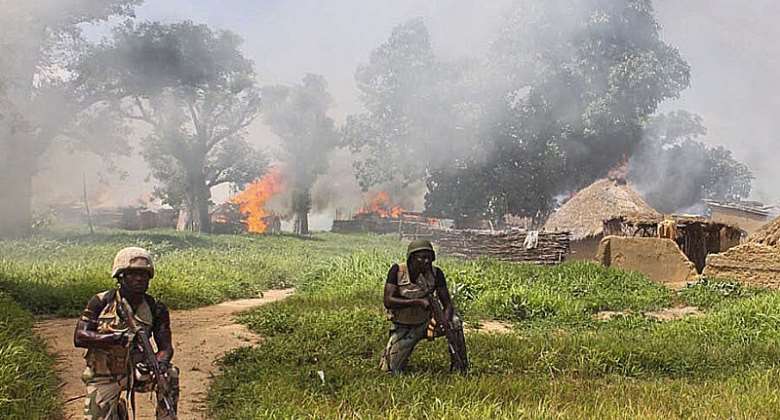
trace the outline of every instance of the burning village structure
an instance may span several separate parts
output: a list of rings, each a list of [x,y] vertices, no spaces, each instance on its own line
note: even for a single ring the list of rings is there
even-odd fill
[[[388,192],[381,191],[372,194],[361,208],[357,210],[351,218],[342,219],[338,217],[333,221],[331,231],[337,233],[366,233],[389,234],[394,233],[401,236],[410,235],[417,237],[432,236],[435,231],[444,229],[451,224],[449,221],[425,216],[420,212],[409,211],[394,203]]]

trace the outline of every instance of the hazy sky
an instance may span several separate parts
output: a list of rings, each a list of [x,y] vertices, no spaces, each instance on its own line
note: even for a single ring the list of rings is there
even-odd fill
[[[437,54],[443,57],[456,57],[471,54],[477,55],[485,50],[501,20],[502,11],[512,0],[328,0],[261,0],[257,1],[241,0],[209,1],[203,0],[149,0],[137,10],[137,18],[170,22],[187,19],[234,31],[245,39],[244,53],[255,62],[260,84],[297,83],[306,72],[324,74],[334,99],[333,117],[341,123],[345,115],[360,110],[353,78],[356,67],[367,60],[370,51],[387,39],[393,26],[416,17],[422,17],[429,27]],[[775,0],[751,0],[747,3],[728,0],[656,0],[655,4],[665,40],[678,48],[692,67],[691,86],[679,100],[663,105],[662,110],[683,108],[702,115],[709,130],[706,142],[725,145],[734,151],[736,156],[750,165],[756,175],[754,198],[775,203],[780,202],[780,165],[777,165],[779,119],[773,114],[780,109],[780,94],[776,79],[780,73],[780,28],[775,19],[780,15],[780,3]],[[272,136],[264,129],[255,127],[252,131],[254,143],[272,144]]]
[[[322,73],[329,82],[335,100],[334,117],[340,120],[345,114],[360,110],[352,76],[357,65],[366,61],[370,51],[387,38],[393,26],[421,15],[429,26],[437,53],[447,56],[456,56],[484,50],[501,18],[501,11],[510,1],[461,0],[327,1],[322,0],[200,1],[168,0],[149,1],[138,10],[138,17],[171,21],[188,19],[235,31],[246,39],[245,52],[254,60],[262,83],[293,83],[307,72]],[[702,115],[709,130],[708,143],[726,145],[753,168],[757,176],[755,196],[764,200],[780,201],[780,188],[775,181],[780,175],[780,165],[775,164],[774,154],[778,152],[780,121],[774,114],[780,110],[780,85],[776,80],[780,75],[780,26],[775,21],[780,15],[780,3],[775,0],[751,0],[747,2],[728,0],[656,0],[655,4],[665,40],[678,47],[692,66],[692,84],[680,100],[665,105],[664,109],[684,108]]]
[[[742,2],[730,0],[656,0],[658,19],[664,27],[665,39],[679,48],[692,67],[691,86],[683,95],[680,101],[668,104],[664,108],[684,108],[702,115],[709,132],[707,142],[724,145],[734,151],[736,156],[750,165],[757,177],[754,187],[754,195],[756,199],[780,204],[780,160],[777,155],[780,151],[780,120],[777,116],[780,105],[780,27],[777,23],[780,12],[780,2],[773,0],[753,0]]]

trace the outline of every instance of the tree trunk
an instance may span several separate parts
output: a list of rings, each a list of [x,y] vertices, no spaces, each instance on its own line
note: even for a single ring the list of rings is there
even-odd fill
[[[211,227],[209,211],[209,206],[211,195],[210,190],[206,183],[204,176],[199,173],[190,177],[190,184],[187,189],[191,192],[190,197],[187,197],[192,212],[191,216],[193,220],[194,230],[201,233],[211,233]]]
[[[0,194],[2,198],[0,202],[0,237],[18,237],[27,235],[31,232],[32,222],[32,178],[35,168],[35,156],[31,156],[24,138],[13,137],[12,133],[5,132],[5,138],[0,138]]]
[[[176,227],[176,231],[193,231],[192,217],[192,213],[191,209],[189,205],[185,203],[183,207],[179,211]]]
[[[309,235],[308,218],[308,213],[311,208],[311,195],[308,187],[300,186],[295,188],[292,205],[295,215],[294,232],[299,235]]]
[[[209,210],[209,205],[210,197],[207,197],[202,194],[199,194],[196,204],[195,220],[197,224],[197,228],[198,232],[205,233],[211,233],[211,226]]]
[[[308,218],[308,211],[301,211],[296,214],[295,227],[295,233],[299,235],[309,235]]]
[[[32,175],[27,168],[21,168],[15,164],[8,162],[9,164],[0,169],[0,193],[3,197],[0,201],[0,237],[20,237],[30,234],[32,225],[32,210],[31,206],[32,192]]]

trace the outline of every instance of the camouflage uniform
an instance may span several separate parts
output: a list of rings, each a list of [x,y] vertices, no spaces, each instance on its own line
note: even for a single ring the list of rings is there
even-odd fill
[[[388,310],[388,316],[392,323],[387,344],[380,361],[380,369],[386,372],[397,374],[403,371],[414,348],[422,339],[427,338],[431,340],[444,335],[444,329],[435,326],[430,311],[417,306]],[[407,264],[398,264],[399,269],[397,274],[399,294],[403,297],[410,299],[427,298],[431,296],[435,299],[436,280],[432,274],[418,276],[416,283],[411,281]],[[457,314],[453,314],[451,328],[462,329],[462,323]]]
[[[123,347],[117,346],[110,349],[89,348],[85,356],[87,366],[83,373],[82,378],[87,387],[87,393],[85,401],[85,419],[90,420],[106,419],[111,420],[127,419],[126,401],[121,400],[121,392],[130,390],[130,379],[132,379],[132,389],[137,392],[151,392],[154,384],[151,377],[143,368],[141,355],[131,346]],[[120,297],[118,291],[111,290],[97,294],[94,298],[106,304],[97,317],[98,332],[103,334],[127,331],[127,327],[117,314],[117,307]],[[135,311],[135,320],[150,331],[154,325],[153,305],[159,313],[159,305],[147,298]],[[178,400],[178,369],[172,366],[166,371],[174,392],[173,400]],[[95,319],[90,304],[82,315],[82,320],[90,321]],[[133,377],[129,377],[132,369]]]
[[[124,420],[128,418],[127,398],[132,401],[135,392],[151,392],[156,384],[144,363],[142,355],[133,344],[133,338],[130,334],[127,346],[112,346],[108,349],[89,347],[85,356],[87,366],[83,372],[82,379],[87,389],[84,405],[85,420]],[[117,288],[97,294],[92,298],[83,312],[80,321],[95,325],[98,334],[129,334],[128,327],[119,314],[118,309],[122,298]],[[134,310],[135,321],[155,337],[160,328],[168,328],[168,309],[148,295],[144,295],[144,299]],[[146,268],[152,276],[154,271],[150,255],[140,248],[126,248],[118,254],[114,264],[113,276],[117,276],[123,268]],[[179,370],[170,364],[165,373],[171,385],[173,405],[177,405],[179,391],[178,382]],[[148,265],[139,267],[134,261],[140,255],[148,260]],[[156,418],[168,420],[172,417],[166,418],[158,405]],[[126,393],[126,399],[122,399],[122,392]]]

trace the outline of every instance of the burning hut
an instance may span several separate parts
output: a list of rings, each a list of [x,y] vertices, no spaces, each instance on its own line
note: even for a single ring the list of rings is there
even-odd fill
[[[244,221],[244,217],[240,211],[239,205],[231,202],[225,202],[215,207],[210,213],[212,228],[212,233],[225,234],[237,234],[246,232],[247,228]]]
[[[430,237],[434,232],[445,228],[442,220],[425,216],[419,212],[408,211],[393,202],[387,192],[379,192],[372,195],[365,205],[356,212],[352,218],[346,219],[334,219],[331,231],[338,233],[351,233],[368,232],[380,234],[386,234],[395,233],[401,236],[424,237]]]
[[[662,218],[661,214],[648,205],[638,193],[628,186],[624,179],[602,179],[577,193],[570,199],[548,219],[543,228],[547,232],[569,232],[570,236],[571,259],[593,259],[596,255],[601,239],[605,236],[604,227],[604,221],[620,217],[631,217],[637,219],[647,219],[658,220]]]
[[[244,231],[255,233],[277,233],[281,232],[281,221],[280,217],[267,209],[268,203],[273,197],[284,191],[285,187],[282,177],[282,173],[278,167],[272,167],[266,175],[252,183],[248,185],[245,189],[230,200],[231,204],[237,207],[237,213],[239,214],[241,222],[245,226]]]
[[[748,238],[747,242],[719,254],[710,255],[707,259],[704,274],[709,277],[723,278],[736,280],[753,286],[768,287],[776,289],[780,289],[780,217],[760,229]]]

